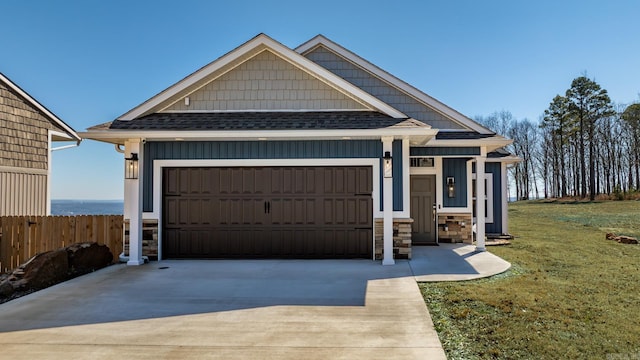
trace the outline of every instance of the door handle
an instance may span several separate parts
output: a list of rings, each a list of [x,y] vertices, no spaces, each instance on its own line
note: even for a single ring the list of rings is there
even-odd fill
[[[267,213],[270,214],[270,209],[271,205],[269,200],[267,203]]]
[[[433,216],[433,221],[436,221],[436,204],[435,205],[434,203],[432,212]]]
[[[264,204],[264,213],[266,214],[268,213],[267,210],[268,212],[267,207],[267,201],[265,201]]]

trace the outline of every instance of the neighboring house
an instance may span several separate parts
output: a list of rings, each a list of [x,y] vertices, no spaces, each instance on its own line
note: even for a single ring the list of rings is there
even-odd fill
[[[262,33],[111,122],[90,128],[82,136],[122,146],[130,168],[139,167],[139,173],[125,181],[125,222],[130,225],[124,235],[131,244],[129,265],[142,264],[142,255],[170,258],[375,258],[392,265],[395,258],[410,258],[412,245],[443,241],[472,243],[472,223],[478,222],[478,250],[484,250],[484,233],[507,233],[506,165],[518,159],[500,149],[512,142],[498,135],[337,44],[320,35],[293,49],[284,46]],[[489,186],[474,186],[476,177]],[[473,213],[486,214],[475,221]]]
[[[50,185],[51,177],[51,152],[56,149],[51,147],[54,141],[75,141],[77,145],[81,140],[77,133],[54,114],[0,72],[0,216],[35,215],[50,215],[51,197]]]

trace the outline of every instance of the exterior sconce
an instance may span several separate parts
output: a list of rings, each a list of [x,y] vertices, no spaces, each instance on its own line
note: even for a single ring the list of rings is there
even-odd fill
[[[447,177],[447,187],[448,197],[451,198],[455,197],[455,181],[454,177]]]
[[[131,157],[129,158],[125,158],[125,179],[138,179],[139,173],[138,158],[138,154],[136,153],[131,153]]]
[[[387,178],[392,178],[392,159],[390,151],[386,151],[383,158],[384,162],[384,177]]]

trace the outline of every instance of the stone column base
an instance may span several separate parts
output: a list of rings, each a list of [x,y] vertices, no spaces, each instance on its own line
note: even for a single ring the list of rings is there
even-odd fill
[[[411,259],[411,252],[412,243],[411,236],[413,219],[409,218],[404,218],[402,219],[398,218],[393,220],[393,245],[394,259]],[[381,260],[383,257],[383,219],[379,218],[374,220],[375,224],[374,228],[375,236],[375,245],[374,252],[376,260]]]
[[[149,259],[157,260],[158,254],[158,219],[143,219],[142,242],[142,255],[149,257]],[[130,219],[124,219],[124,252],[125,256],[129,256],[130,223]]]

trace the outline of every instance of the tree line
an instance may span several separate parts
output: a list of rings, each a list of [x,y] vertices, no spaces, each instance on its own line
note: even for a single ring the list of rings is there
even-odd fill
[[[477,116],[475,120],[496,132],[514,140],[507,150],[523,159],[509,170],[511,183],[515,185],[515,194],[518,199],[569,197],[594,199],[600,195],[621,199],[640,190],[640,102],[627,105],[613,103],[606,90],[593,80],[583,76],[574,79],[564,95],[555,95],[537,123],[524,119],[517,119],[508,111],[496,112],[487,116]]]

